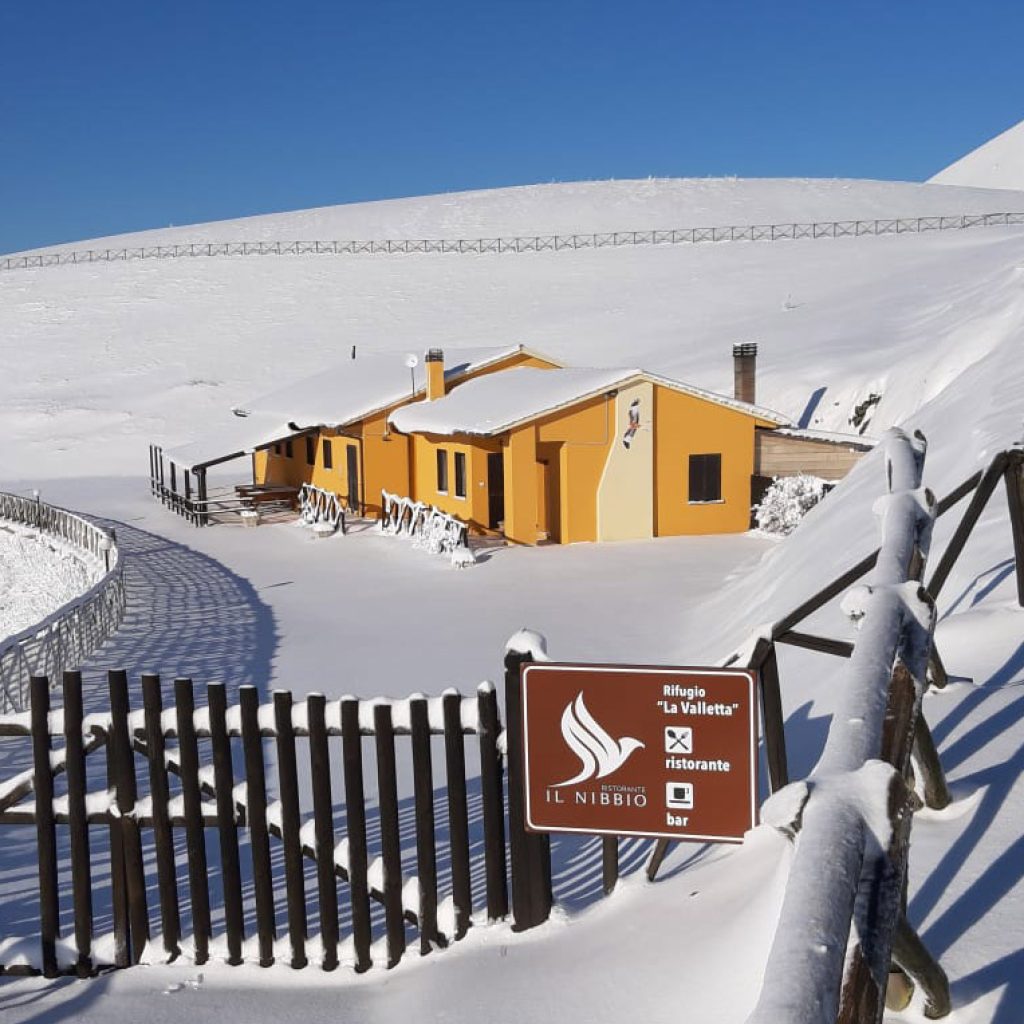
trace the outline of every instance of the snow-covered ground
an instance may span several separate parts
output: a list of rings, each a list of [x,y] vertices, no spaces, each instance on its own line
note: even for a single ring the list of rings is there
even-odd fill
[[[64,604],[82,594],[100,578],[103,568],[91,558],[69,546],[18,524],[0,520],[0,641],[39,622]]]
[[[720,659],[758,624],[775,618],[875,546],[878,533],[870,508],[884,484],[880,460],[871,455],[783,542],[747,536],[492,551],[478,566],[459,572],[398,540],[368,533],[318,542],[290,526],[195,531],[149,500],[144,446],[185,440],[224,409],[359,350],[523,342],[578,366],[641,366],[728,393],[733,341],[759,341],[758,402],[822,429],[846,430],[855,405],[879,393],[869,433],[897,422],[922,428],[931,441],[925,480],[941,495],[1021,436],[1024,399],[1024,230],[986,229],[895,237],[483,256],[212,259],[73,266],[0,274],[0,430],[8,440],[0,456],[0,487],[40,486],[45,498],[114,520],[135,584],[124,628],[91,662],[91,679],[107,663],[309,691],[395,695],[498,677],[503,640],[523,624],[542,630],[559,659],[692,663]],[[758,829],[743,847],[725,853],[680,846],[654,887],[633,878],[608,902],[566,900],[566,915],[534,935],[514,936],[504,927],[476,929],[459,949],[365,977],[219,968],[148,968],[93,982],[4,981],[0,1002],[10,1020],[135,1018],[246,1021],[260,1011],[288,1021],[324,1016],[392,1022],[409,1013],[450,1020],[547,1020],[555,1012],[593,1021],[658,1020],[742,1021],[756,996],[788,862],[788,846],[768,829]],[[999,494],[940,598],[939,647],[956,682],[925,705],[958,800],[943,814],[919,816],[914,828],[910,916],[951,975],[957,1022],[1016,1022],[1022,997],[1019,963],[1024,943],[1019,688],[1024,679],[1024,614],[1016,607],[1008,526]],[[257,219],[227,233],[223,225],[149,233],[149,240],[483,234],[992,210],[992,194],[964,188],[852,182],[690,182],[595,183],[431,198]],[[785,651],[781,664],[792,776],[807,774],[821,747],[843,665],[822,656]],[[811,624],[816,631],[852,635],[835,612]],[[1024,210],[1024,193],[1001,192],[997,207]],[[935,531],[938,551],[950,535],[956,510]],[[575,869],[595,877],[594,844]],[[919,1009],[892,1019],[920,1021]]]

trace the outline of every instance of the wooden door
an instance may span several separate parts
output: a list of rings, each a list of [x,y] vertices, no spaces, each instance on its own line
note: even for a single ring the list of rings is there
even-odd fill
[[[354,512],[360,509],[359,492],[358,450],[356,445],[348,445],[346,450],[348,497],[348,508]]]
[[[538,510],[537,523],[539,539],[556,543],[560,542],[560,509],[559,464],[557,456],[539,460],[537,464],[537,506]]]
[[[488,525],[490,529],[498,529],[505,517],[504,480],[503,453],[488,453],[487,460],[488,495]]]

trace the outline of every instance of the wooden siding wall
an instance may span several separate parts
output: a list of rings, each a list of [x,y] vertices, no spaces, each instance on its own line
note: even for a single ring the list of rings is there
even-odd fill
[[[803,473],[829,480],[837,480],[845,477],[866,452],[839,444],[794,437],[759,429],[755,433],[755,474],[767,477],[786,477]]]

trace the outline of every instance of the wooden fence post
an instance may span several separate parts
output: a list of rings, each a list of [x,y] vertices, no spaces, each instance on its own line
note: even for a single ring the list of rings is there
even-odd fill
[[[162,935],[165,950],[172,959],[179,955],[180,921],[172,830],[169,818],[169,795],[162,716],[161,684],[159,675],[146,673],[141,678],[143,695],[146,744],[148,757],[154,840],[156,852]]]
[[[64,730],[66,749],[66,764],[75,940],[77,951],[76,973],[82,978],[92,973],[91,948],[93,926],[92,889],[88,824],[86,813],[86,767],[82,723],[83,717],[81,672],[65,671],[63,678],[64,714]]]
[[[773,793],[788,784],[788,769],[780,681],[775,643],[771,641],[759,640],[750,666],[758,671],[765,735],[765,750],[771,789]]]
[[[255,686],[247,685],[239,688],[240,715],[246,777],[246,813],[253,867],[253,880],[260,965],[265,967],[274,963],[274,940],[276,935],[272,867],[270,856],[266,811],[267,802],[262,739],[259,722],[258,692]]]
[[[498,746],[500,726],[496,691],[492,683],[482,683],[478,689],[479,747],[481,767],[481,784],[488,919],[493,920],[504,918],[508,913],[508,892],[504,814],[504,794],[502,761]]]
[[[465,755],[461,719],[462,695],[449,689],[442,697],[446,760],[449,839],[455,919],[455,939],[462,939],[470,926],[472,905]]]
[[[927,589],[932,598],[937,599],[953,567],[1006,468],[1008,457],[1005,452],[999,452],[984,472],[964,513],[928,582]]]
[[[619,841],[617,836],[602,836],[602,882],[603,890],[606,895],[610,894],[616,886],[619,878],[619,870],[618,847]]]
[[[199,775],[198,747],[194,722],[194,697],[192,680],[187,678],[177,678],[174,683],[181,783],[185,824],[192,926],[195,962],[200,965],[207,962],[211,926],[204,824],[202,817]]]
[[[421,955],[428,955],[437,936],[437,887],[436,840],[430,731],[427,698],[417,693],[410,700],[410,722],[416,828],[417,870],[419,889],[418,920]]]
[[[310,761],[314,809],[314,826],[320,922],[323,952],[322,968],[326,971],[333,971],[338,965],[339,917],[338,913],[337,880],[335,869],[335,840],[328,740],[325,719],[326,700],[322,694],[311,694],[307,699]]]
[[[113,761],[115,788],[122,842],[129,923],[130,957],[132,963],[139,963],[149,937],[148,914],[140,829],[134,814],[137,795],[133,745],[129,727],[130,710],[127,673],[122,670],[108,672],[111,713],[108,757]]]
[[[1017,450],[1010,454],[1004,477],[1007,496],[1015,559],[1018,605],[1024,607],[1024,452]]]
[[[47,677],[33,675],[30,679],[30,700],[38,864],[41,949],[43,973],[47,978],[57,977],[59,971],[56,950],[59,928],[58,878],[56,834],[53,806],[54,789],[49,728],[49,682]]]
[[[543,923],[549,918],[552,902],[550,840],[546,834],[527,833],[525,826],[523,744],[521,700],[521,668],[533,660],[531,653],[508,650],[505,656],[505,710],[507,749],[509,836],[512,881],[513,931],[527,930]]]
[[[304,873],[300,835],[300,811],[294,730],[292,718],[292,696],[289,691],[274,691],[273,700],[277,740],[279,797],[281,801],[281,831],[284,850],[288,927],[292,953],[291,966],[297,969],[305,967],[308,962],[305,952],[306,931],[307,927],[304,887]]]
[[[226,723],[226,695],[224,683],[207,685],[207,696],[214,775],[214,784],[222,876],[226,934],[229,965],[242,964],[242,948],[244,937],[241,870],[237,829],[235,821],[235,806],[231,748]]]
[[[389,968],[394,966],[401,960],[406,948],[401,861],[401,841],[398,809],[397,782],[393,724],[390,704],[382,703],[373,706],[378,780],[379,814],[381,833],[381,855],[383,870],[382,886],[385,911],[385,923]]]
[[[361,732],[359,718],[359,700],[349,697],[341,700],[341,713],[346,814],[346,828],[348,839],[348,868],[354,945],[356,957],[355,970],[361,973],[373,965],[370,955],[371,939],[371,924],[368,881],[366,819],[363,774]]]

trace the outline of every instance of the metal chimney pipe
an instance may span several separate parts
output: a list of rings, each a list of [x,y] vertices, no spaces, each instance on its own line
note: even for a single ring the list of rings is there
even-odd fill
[[[757,347],[756,343],[733,344],[734,372],[734,397],[738,400],[751,404],[755,404],[756,388],[756,367]]]

